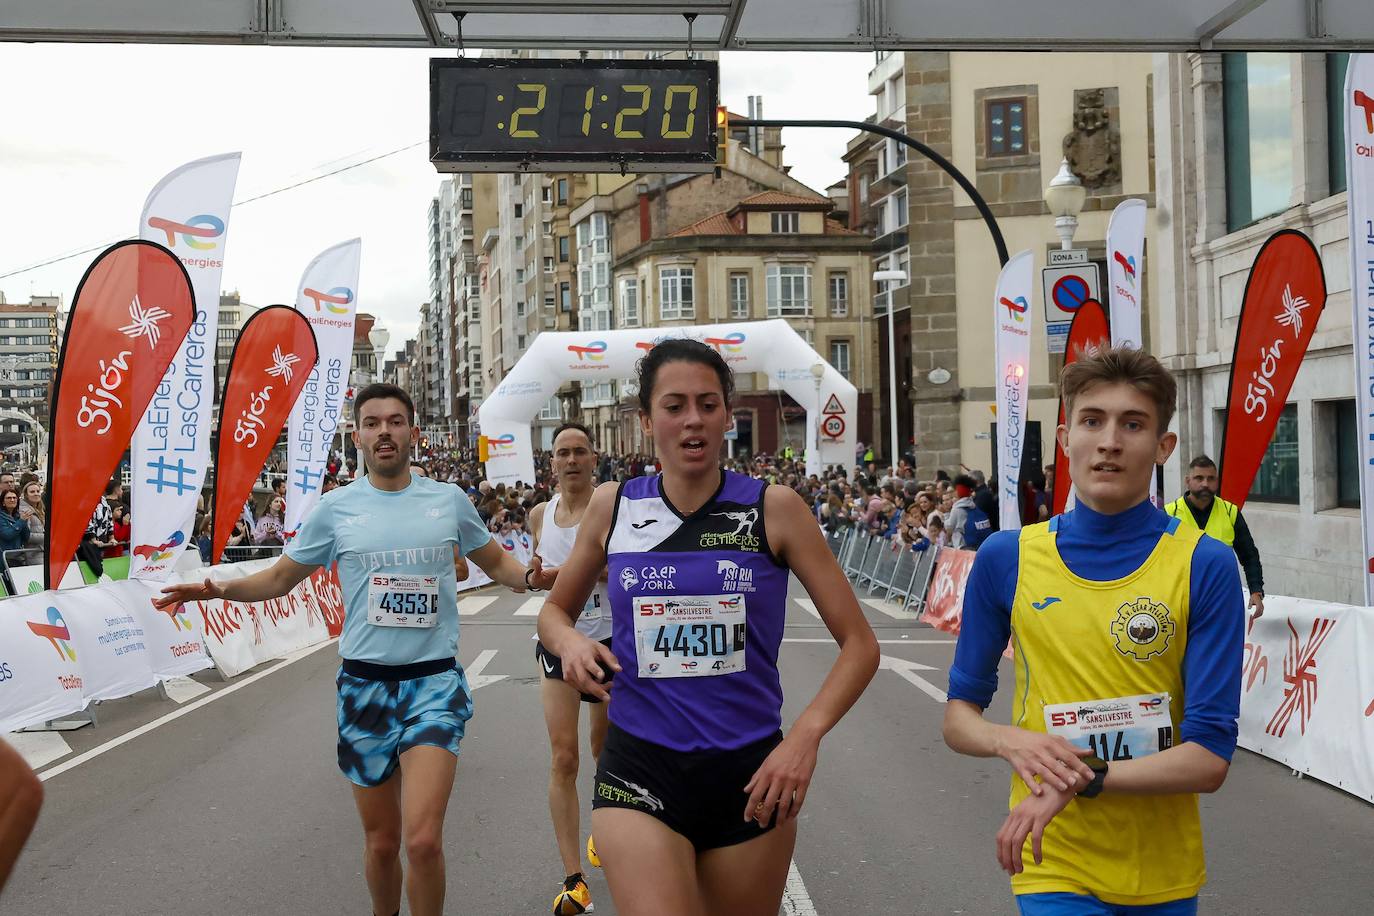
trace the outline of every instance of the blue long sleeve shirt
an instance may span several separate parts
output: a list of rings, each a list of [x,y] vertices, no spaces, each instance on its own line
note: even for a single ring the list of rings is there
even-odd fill
[[[1194,741],[1229,762],[1236,746],[1245,622],[1245,609],[1235,557],[1230,547],[1204,535],[1193,553],[1190,578],[1188,638],[1183,661],[1184,717],[1179,730],[1183,741]],[[995,532],[979,549],[964,592],[962,626],[949,679],[948,697],[988,707],[998,687],[998,663],[1010,637],[1012,608],[1019,570],[1019,532]],[[1144,564],[1170,520],[1168,515],[1145,501],[1118,515],[1101,514],[1081,504],[1060,518],[1055,542],[1062,558],[1074,575],[1093,581],[1108,581],[1125,577]]]

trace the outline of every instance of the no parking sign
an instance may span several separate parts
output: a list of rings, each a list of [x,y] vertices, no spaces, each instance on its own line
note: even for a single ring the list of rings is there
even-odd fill
[[[1059,266],[1050,266],[1042,269],[1042,287],[1049,353],[1062,353],[1067,340],[1067,327],[1083,303],[1088,299],[1099,300],[1100,286],[1097,264],[1086,261],[1086,252],[1083,252],[1084,262]]]

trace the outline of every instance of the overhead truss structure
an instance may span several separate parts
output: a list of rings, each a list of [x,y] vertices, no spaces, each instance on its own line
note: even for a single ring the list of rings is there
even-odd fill
[[[359,46],[377,47],[677,50],[689,45],[698,50],[1126,50],[1149,51],[1225,50],[1348,50],[1374,47],[1374,20],[1370,0],[897,0],[98,0],[5,0],[0,5],[0,40]]]

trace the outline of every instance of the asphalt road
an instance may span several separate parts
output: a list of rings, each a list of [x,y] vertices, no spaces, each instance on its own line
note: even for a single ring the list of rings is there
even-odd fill
[[[195,678],[210,690],[180,703],[149,693],[100,705],[100,725],[63,735],[72,751],[42,767],[48,796],[41,821],[0,904],[5,916],[121,916],[125,914],[364,914],[369,912],[361,870],[361,835],[346,784],[334,764],[334,644],[223,683],[211,672]],[[957,757],[940,740],[940,693],[953,652],[953,641],[906,618],[866,606],[887,660],[855,710],[823,741],[819,768],[802,817],[790,914],[1008,914],[1016,911],[993,853],[993,836],[1006,812],[1006,765]],[[538,700],[530,598],[489,589],[466,603],[459,660],[481,673],[446,826],[450,914],[538,914],[546,911],[562,877],[545,805],[546,742]],[[1374,889],[1367,855],[1374,846],[1374,812],[1363,802],[1241,750],[1221,793],[1202,799],[1210,877],[1201,901],[1204,914],[1326,914],[1371,912]],[[794,599],[781,660],[789,723],[817,689],[837,651],[818,619]],[[589,876],[598,915],[616,912],[599,872]],[[1004,689],[990,715],[1006,722],[1010,702]],[[583,758],[584,811],[592,761]]]

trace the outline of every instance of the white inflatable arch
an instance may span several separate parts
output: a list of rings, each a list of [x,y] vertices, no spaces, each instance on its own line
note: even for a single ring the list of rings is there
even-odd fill
[[[479,407],[478,416],[482,433],[488,440],[487,478],[495,483],[535,480],[531,421],[566,381],[597,382],[634,378],[637,361],[659,341],[677,338],[697,339],[716,348],[736,373],[761,372],[807,410],[808,429],[816,430],[818,405],[823,415],[819,449],[807,449],[807,473],[819,473],[823,465],[851,463],[856,447],[857,389],[782,319],[693,326],[664,329],[627,329],[593,332],[548,332],[540,333],[496,389]],[[812,367],[818,363],[824,366],[818,398]]]

